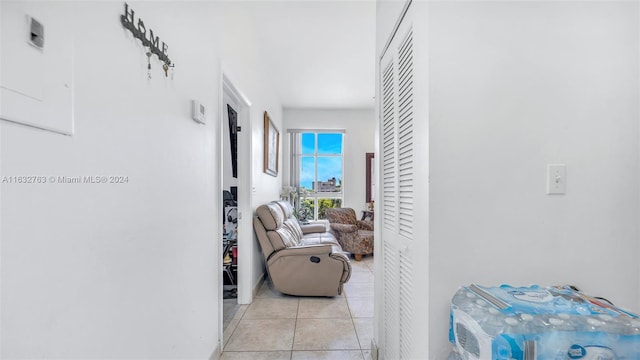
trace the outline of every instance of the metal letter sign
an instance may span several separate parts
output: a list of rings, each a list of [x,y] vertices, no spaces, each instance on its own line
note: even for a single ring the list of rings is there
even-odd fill
[[[158,48],[161,42],[159,37],[154,35],[153,30],[149,28],[148,32],[143,21],[139,17],[137,20],[137,25],[135,22],[134,11],[129,8],[127,3],[125,3],[125,9],[124,14],[120,17],[122,25],[127,29],[132,32],[135,38],[140,39],[143,45],[149,48],[151,52],[157,55],[160,60],[164,62],[166,67],[173,66],[172,63],[167,54],[168,46],[162,41],[162,49]],[[148,39],[147,36],[147,31],[148,33]]]

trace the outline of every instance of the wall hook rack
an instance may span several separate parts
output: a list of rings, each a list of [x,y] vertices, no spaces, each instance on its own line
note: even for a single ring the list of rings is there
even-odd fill
[[[148,52],[157,55],[158,59],[163,62],[163,69],[165,73],[165,76],[168,76],[168,70],[175,67],[175,65],[168,56],[168,45],[163,41],[161,41],[159,36],[156,36],[150,27],[148,30],[141,18],[136,18],[134,10],[130,9],[127,3],[124,3],[124,14],[120,16],[120,20],[124,28],[130,31],[134,37],[140,40],[145,48],[148,48]]]

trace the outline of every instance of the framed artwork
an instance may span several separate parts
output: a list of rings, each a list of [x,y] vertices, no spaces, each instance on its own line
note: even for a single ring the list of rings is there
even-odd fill
[[[279,156],[279,132],[273,123],[266,111],[264,113],[264,172],[275,177],[278,175]]]

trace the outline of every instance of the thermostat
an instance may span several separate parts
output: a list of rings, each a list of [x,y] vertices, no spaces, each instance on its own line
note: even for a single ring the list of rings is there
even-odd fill
[[[192,100],[192,116],[193,120],[199,123],[204,124],[205,124],[206,116],[206,110],[204,106],[199,102],[195,100]]]

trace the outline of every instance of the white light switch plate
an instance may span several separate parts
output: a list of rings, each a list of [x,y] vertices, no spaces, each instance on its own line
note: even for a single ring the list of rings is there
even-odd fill
[[[566,194],[566,164],[547,164],[547,194]]]

